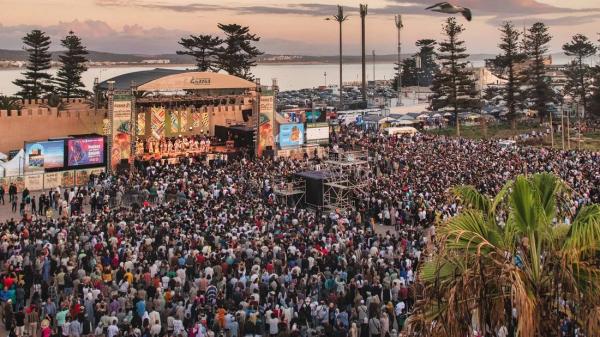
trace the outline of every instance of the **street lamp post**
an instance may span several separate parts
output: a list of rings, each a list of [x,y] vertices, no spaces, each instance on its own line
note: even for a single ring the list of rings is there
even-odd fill
[[[362,96],[366,106],[367,99],[366,76],[366,54],[365,47],[366,49],[365,36],[366,32],[365,25],[365,17],[366,19],[368,4],[360,4],[359,8],[360,12],[361,22],[361,31],[362,53]]]
[[[395,15],[395,25],[397,29],[397,62],[398,66],[397,75],[397,106],[402,106],[401,97],[401,87],[402,83],[401,78],[401,31],[403,27],[402,19],[402,15]]]
[[[339,22],[339,91],[340,97],[339,110],[343,110],[343,80],[343,73],[342,75],[343,67],[343,63],[342,58],[343,54],[342,43],[342,26],[343,22],[347,20],[348,16],[344,14],[344,10],[342,6],[338,4],[337,8],[339,13],[331,17],[326,18],[326,20],[333,20]]]

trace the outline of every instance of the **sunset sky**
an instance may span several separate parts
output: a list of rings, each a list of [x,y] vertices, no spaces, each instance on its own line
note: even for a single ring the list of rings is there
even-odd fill
[[[344,46],[347,54],[358,54],[360,43],[360,19],[357,12],[359,2],[323,0],[319,1],[285,0],[230,1],[160,0],[3,0],[0,16],[0,49],[21,49],[20,38],[28,31],[35,28],[47,31],[55,43],[53,49],[59,49],[58,39],[71,29],[81,36],[89,49],[112,52],[154,54],[175,52],[179,38],[188,34],[217,33],[216,23],[237,23],[250,26],[252,31],[263,38],[259,45],[265,52],[313,55],[332,55],[337,53],[337,24],[323,19],[336,12],[336,4],[343,4],[351,16],[344,26]],[[512,20],[519,28],[541,19],[549,25],[554,38],[550,47],[555,51],[575,33],[582,33],[596,41],[600,30],[600,0],[456,0],[455,3],[471,8],[474,18],[472,22],[459,18],[467,29],[463,35],[470,53],[495,53],[497,49],[499,24],[505,20]],[[395,13],[403,14],[403,52],[413,52],[416,39],[428,37],[439,39],[444,14],[428,12],[423,9],[437,0],[378,0],[362,2],[370,5],[367,20],[367,48],[381,54],[395,53],[396,34],[393,22]]]

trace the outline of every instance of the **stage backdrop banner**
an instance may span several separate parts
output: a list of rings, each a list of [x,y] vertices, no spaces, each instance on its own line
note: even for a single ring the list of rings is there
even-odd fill
[[[130,95],[115,95],[113,101],[113,117],[112,139],[111,160],[111,167],[114,171],[122,159],[131,160],[131,144],[132,104]]]
[[[257,152],[257,156],[260,158],[267,147],[275,148],[275,136],[274,138],[275,131],[274,121],[275,103],[274,105],[275,98],[272,90],[264,90],[260,97],[260,102],[259,107],[260,107],[258,139]]]
[[[62,176],[63,176],[62,172],[51,172],[53,173],[48,173],[44,174],[44,188],[47,189],[52,189],[62,185]]]
[[[145,137],[146,135],[146,113],[144,112],[142,113],[138,113],[137,116],[137,136],[141,137]]]
[[[158,107],[156,108],[151,108],[151,131],[152,137],[159,140],[164,137],[165,125],[165,111],[164,107]]]
[[[181,132],[180,113],[181,112],[177,111],[173,110],[168,112],[169,133],[170,137],[177,136],[177,134]]]

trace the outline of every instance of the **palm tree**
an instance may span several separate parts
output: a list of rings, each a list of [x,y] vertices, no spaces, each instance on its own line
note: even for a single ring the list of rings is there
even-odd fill
[[[490,198],[477,192],[474,187],[464,186],[453,190],[465,206],[465,210],[442,226],[438,252],[421,267],[418,276],[421,296],[416,303],[413,316],[409,320],[408,329],[422,336],[464,336],[476,329],[485,331],[485,336],[490,336],[502,326],[522,337],[560,336],[561,319],[568,317],[588,336],[600,336],[600,271],[597,254],[600,249],[600,205],[595,204],[584,206],[578,211],[570,225],[561,220],[570,217],[568,203],[571,192],[563,182],[551,174],[538,174],[531,176],[520,176],[506,184],[496,197]],[[513,307],[516,311],[516,319],[512,318]]]
[[[21,103],[20,99],[16,97],[6,96],[0,95],[0,110],[9,110],[7,111],[14,110],[20,110],[21,108]]]
[[[339,106],[340,110],[343,109],[343,97],[342,82],[343,78],[342,73],[342,66],[343,64],[342,59],[343,55],[342,44],[342,26],[343,22],[347,20],[348,16],[344,14],[344,10],[342,5],[337,5],[338,10],[337,14],[327,18],[324,20],[336,20],[339,24],[339,69],[340,67],[339,76],[339,82],[340,102]]]
[[[359,8],[361,21],[361,33],[362,55],[362,94],[364,103],[366,108],[367,97],[366,86],[366,59],[365,50],[366,46],[365,35],[366,34],[365,21],[368,10],[368,4],[360,4]],[[372,80],[375,81],[375,79]]]

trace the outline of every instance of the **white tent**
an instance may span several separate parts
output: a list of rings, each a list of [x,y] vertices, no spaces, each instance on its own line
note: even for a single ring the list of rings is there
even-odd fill
[[[4,171],[3,176],[14,176],[23,174],[24,159],[25,153],[22,148],[14,158],[7,162],[1,163],[0,164]]]
[[[391,124],[398,125],[411,125],[419,123],[418,121],[414,120],[398,120],[395,122]]]

